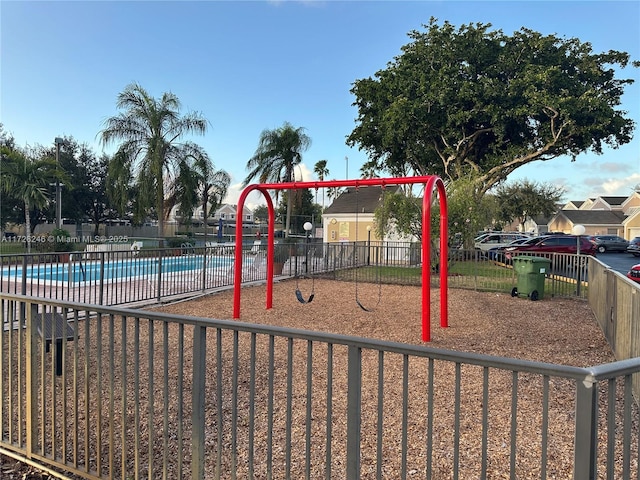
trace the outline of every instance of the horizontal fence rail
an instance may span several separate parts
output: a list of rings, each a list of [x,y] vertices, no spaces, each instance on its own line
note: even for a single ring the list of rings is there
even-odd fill
[[[1,436],[0,451],[67,471],[80,478],[196,478],[304,478],[361,479],[402,478],[623,479],[638,478],[638,410],[632,395],[632,380],[640,370],[640,358],[582,369],[581,368],[457,352],[412,345],[232,321],[206,319],[0,294],[3,329],[0,347]]]
[[[152,303],[233,286],[233,255],[235,247],[225,244],[212,244],[206,247],[185,246],[177,248],[130,250],[90,250],[83,252],[0,255],[0,292],[37,296],[43,298],[102,305],[118,305]],[[420,246],[416,243],[366,241],[331,243],[300,243],[287,245],[288,256],[279,275],[286,277],[313,276],[353,282],[420,285],[423,265]],[[451,250],[448,255],[449,287],[509,293],[519,282],[511,261],[502,255],[478,250]],[[550,267],[543,280],[546,296],[587,298],[590,257],[561,254],[536,254],[549,259]],[[248,245],[243,256],[242,283],[263,282],[266,278],[266,243]],[[439,287],[439,252],[434,249],[433,258],[427,264],[432,273],[431,282],[433,287]]]

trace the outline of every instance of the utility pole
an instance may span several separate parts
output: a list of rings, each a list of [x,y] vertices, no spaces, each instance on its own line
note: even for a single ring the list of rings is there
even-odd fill
[[[60,180],[56,177],[56,228],[60,230],[62,225],[61,202],[61,189]],[[56,160],[58,171],[59,173],[60,165],[60,146],[64,143],[64,139],[57,137],[55,138],[56,152]]]
[[[346,174],[345,179],[348,179],[349,177],[348,160],[348,156],[345,156],[346,166]]]

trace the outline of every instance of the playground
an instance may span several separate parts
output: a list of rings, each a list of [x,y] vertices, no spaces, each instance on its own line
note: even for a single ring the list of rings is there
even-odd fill
[[[110,322],[112,339],[135,339],[134,357],[139,360],[139,330],[148,331],[150,365],[135,362],[135,378],[155,378],[154,352],[164,351],[162,366],[166,379],[182,378],[190,369],[184,366],[206,364],[202,377],[202,402],[194,400],[193,405],[209,413],[201,433],[209,446],[218,445],[198,465],[225,478],[263,478],[271,472],[275,478],[301,478],[307,471],[311,478],[319,478],[329,472],[349,472],[348,446],[355,430],[347,428],[348,406],[358,405],[359,478],[402,478],[428,471],[428,478],[475,478],[481,468],[488,478],[571,478],[576,466],[578,427],[576,381],[557,374],[557,366],[588,367],[616,361],[587,301],[550,297],[535,303],[505,293],[448,289],[447,263],[440,262],[439,276],[442,289],[430,287],[430,269],[421,270],[421,286],[394,285],[322,278],[274,279],[272,262],[274,257],[273,206],[265,190],[318,187],[319,183],[301,183],[251,186],[241,194],[239,209],[251,188],[265,193],[270,218],[266,256],[266,281],[242,287],[243,261],[241,233],[236,236],[233,288],[147,308],[168,315],[160,338],[153,323]],[[638,474],[638,404],[618,401],[631,389],[625,389],[621,378],[609,382],[596,401],[609,417],[598,417],[598,456],[610,459],[607,468],[614,478]],[[142,435],[155,431],[174,432],[181,428],[184,407],[182,385],[173,393],[166,384],[164,409],[179,415],[160,418],[150,408],[150,418],[136,426]],[[423,200],[422,258],[431,258],[428,226],[433,188],[444,189],[436,178],[374,179],[355,181],[355,187],[377,184],[425,183],[427,193]],[[78,355],[85,351],[93,364],[97,353],[112,348],[101,334],[91,335],[91,324],[80,324],[77,333],[86,343],[73,343]],[[440,250],[447,259],[446,199],[440,190]],[[223,327],[199,326],[185,336],[184,326],[198,320],[176,315],[225,320]],[[347,335],[350,348],[320,340],[312,332]],[[156,394],[155,381],[149,381],[146,395],[142,383],[133,391],[132,403]],[[607,426],[615,425],[625,417],[625,434],[607,436]],[[125,442],[126,458],[136,458],[137,443]],[[164,451],[169,471],[177,467]],[[334,181],[335,186],[353,185],[353,181]],[[101,417],[92,407],[87,413],[89,418]],[[625,451],[635,452],[631,463]],[[116,371],[113,385],[121,385]],[[361,357],[357,361],[355,352],[362,347]]]

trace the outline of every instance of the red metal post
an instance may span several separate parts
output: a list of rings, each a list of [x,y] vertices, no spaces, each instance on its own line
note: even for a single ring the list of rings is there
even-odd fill
[[[439,197],[440,217],[440,295],[441,311],[440,326],[445,328],[448,327],[448,208],[447,204],[445,186],[442,180],[439,177],[436,182]]]
[[[240,309],[241,295],[243,248],[242,225],[242,213],[245,201],[247,197],[253,190],[257,190],[262,193],[267,204],[268,212],[267,258],[266,285],[266,309],[272,308],[273,300],[273,269],[274,247],[275,236],[274,231],[275,213],[272,200],[267,190],[258,185],[251,185],[243,190],[238,201],[237,208],[240,213],[236,215],[236,232],[234,262],[234,283],[233,318],[236,319],[240,318]]]
[[[421,319],[422,325],[422,342],[430,342],[430,291],[431,257],[430,234],[431,198],[432,184],[431,189],[427,189],[427,184],[425,184],[425,189],[423,197],[422,220],[422,273],[421,277],[422,289],[422,307],[421,311],[422,315]]]
[[[268,219],[267,254],[266,291],[266,309],[271,309],[273,304],[273,274],[274,252],[275,235],[274,234],[275,213],[272,200],[269,194],[266,190],[260,188],[260,190],[263,194],[267,204],[268,212]]]
[[[243,240],[242,237],[242,214],[245,200],[249,193],[258,186],[251,185],[242,191],[237,204],[236,225],[236,232],[234,258],[234,293],[233,318],[240,319],[240,289],[242,281]]]
[[[422,339],[425,343],[430,341],[430,299],[431,237],[430,227],[431,215],[431,207],[434,188],[437,188],[440,210],[440,254],[439,263],[440,285],[440,327],[448,327],[448,252],[448,239],[446,194],[444,184],[439,177],[433,176],[425,183],[425,190],[423,198],[422,227],[422,327]]]

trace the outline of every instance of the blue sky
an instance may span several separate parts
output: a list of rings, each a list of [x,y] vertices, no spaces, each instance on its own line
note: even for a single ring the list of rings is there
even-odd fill
[[[489,23],[509,34],[523,27],[591,42],[595,52],[621,49],[640,61],[640,2],[634,1],[439,1],[234,1],[157,2],[95,1],[0,1],[0,120],[21,146],[53,143],[55,137],[69,135],[100,153],[103,149],[96,138],[106,118],[117,114],[116,97],[128,84],[136,81],[156,97],[169,90],[178,96],[185,111],[198,110],[212,125],[206,136],[192,138],[205,148],[217,166],[231,173],[234,187],[228,201],[234,203],[247,172],[245,164],[255,151],[261,131],[279,127],[286,121],[305,128],[313,143],[303,156],[302,179],[313,180],[313,164],[322,159],[328,160],[329,178],[358,178],[360,166],[367,160],[363,152],[346,147],[345,140],[355,126],[356,111],[350,89],[356,79],[372,76],[392,60],[409,41],[407,33],[427,23],[432,16],[457,25],[473,22]],[[573,163],[566,157],[519,168],[508,180],[525,178],[564,186],[568,192],[564,200],[579,200],[598,195],[628,195],[640,181],[640,130],[633,142],[617,150],[608,150],[601,156],[583,154]],[[640,69],[627,68],[619,75],[636,80],[623,97],[623,108],[640,125]]]

